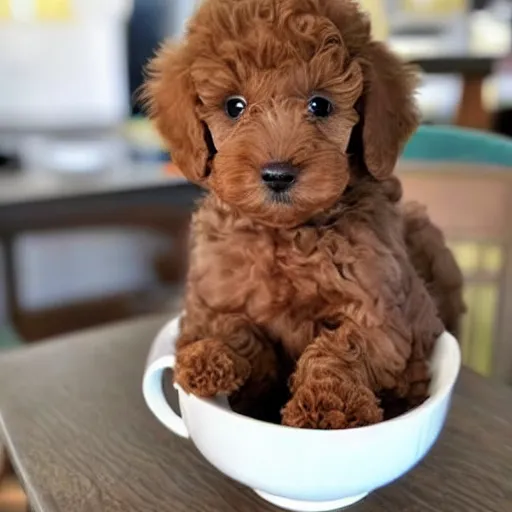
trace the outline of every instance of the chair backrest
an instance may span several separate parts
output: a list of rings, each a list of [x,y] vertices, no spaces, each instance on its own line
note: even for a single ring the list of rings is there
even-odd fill
[[[479,373],[512,382],[512,345],[511,341],[512,325],[506,318],[512,306],[512,206],[509,199],[512,195],[512,174],[508,175],[508,169],[512,170],[512,139],[495,134],[449,126],[424,125],[420,127],[404,149],[402,161],[405,198],[418,200],[426,204],[431,216],[442,228],[465,277],[465,300],[468,307],[460,336],[464,362]],[[408,161],[415,168],[414,162],[427,164],[420,173],[407,173]]]
[[[512,139],[499,135],[480,131],[449,126],[438,126],[422,125],[412,137],[406,146],[402,156],[403,160],[437,161],[447,163],[465,163],[494,165],[512,168]]]

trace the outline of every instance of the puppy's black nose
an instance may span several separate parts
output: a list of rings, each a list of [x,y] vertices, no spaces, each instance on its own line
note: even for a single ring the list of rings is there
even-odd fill
[[[283,192],[289,189],[296,180],[298,173],[298,169],[287,162],[272,162],[262,166],[261,175],[262,180],[268,188],[274,192]]]

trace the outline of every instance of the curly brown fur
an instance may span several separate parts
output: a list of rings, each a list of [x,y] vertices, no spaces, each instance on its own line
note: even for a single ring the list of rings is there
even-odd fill
[[[436,303],[442,320],[447,330],[456,336],[459,335],[461,317],[466,311],[462,293],[463,287],[463,276],[452,253],[447,247],[443,234],[440,229],[433,225],[427,215],[425,207],[416,203],[407,203],[404,208],[405,228],[405,239],[411,261],[421,277],[425,282],[429,291]]]
[[[435,297],[441,298],[451,276],[433,269],[431,264],[444,249],[444,242],[431,247],[416,227],[416,216],[402,213],[400,183],[391,175],[402,147],[416,127],[418,118],[413,97],[416,75],[382,44],[371,40],[369,22],[352,0],[206,0],[192,19],[185,39],[180,45],[166,45],[151,64],[145,94],[151,114],[184,175],[210,191],[194,216],[189,275],[175,377],[182,387],[201,396],[229,394],[236,409],[264,417],[265,404],[278,396],[287,401],[281,416],[284,424],[306,428],[344,428],[375,423],[384,418],[380,401],[401,400],[413,407],[426,397],[429,379],[427,360],[443,325],[423,279],[428,280]],[[261,181],[261,167],[274,161],[287,162],[299,169],[298,179],[283,200],[273,196]],[[334,111],[329,117],[316,119],[308,111],[308,98],[318,93],[332,100]],[[231,95],[244,95],[247,109],[236,122],[225,114],[224,103]]]

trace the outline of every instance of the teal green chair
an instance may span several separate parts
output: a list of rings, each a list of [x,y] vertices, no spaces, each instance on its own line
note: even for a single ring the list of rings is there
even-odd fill
[[[0,352],[4,350],[10,349],[18,347],[22,345],[22,341],[20,337],[8,326],[0,326]],[[7,472],[7,457],[4,449],[2,445],[0,439],[0,485]]]
[[[402,160],[418,160],[436,162],[464,163],[493,165],[505,167],[512,167],[512,139],[491,133],[449,126],[422,125],[412,137],[406,146],[402,156]]]
[[[465,316],[460,337],[464,362],[475,370],[485,375],[493,375],[493,363],[497,356],[497,343],[503,343],[502,338],[506,333],[499,319],[499,309],[504,293],[500,286],[506,263],[506,252],[502,240],[492,240],[458,239],[448,241],[465,276],[465,300],[469,310]],[[498,166],[505,172],[512,171],[512,139],[496,134],[450,126],[423,125],[417,130],[404,149],[401,161],[420,161],[429,163],[452,164],[461,165],[468,164],[468,173],[479,172],[478,165],[488,167]],[[450,172],[448,164],[446,172]]]
[[[14,348],[22,345],[22,340],[12,328],[8,326],[0,326],[0,351],[5,349]]]

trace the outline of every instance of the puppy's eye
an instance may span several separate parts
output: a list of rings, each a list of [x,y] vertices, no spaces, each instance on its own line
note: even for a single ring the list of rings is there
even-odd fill
[[[316,117],[328,117],[332,113],[334,108],[332,103],[327,99],[321,96],[314,96],[309,100],[308,107],[309,112]]]
[[[227,99],[225,103],[225,111],[228,116],[233,119],[238,119],[242,115],[245,110],[247,106],[247,103],[244,97],[238,96],[234,96]]]

